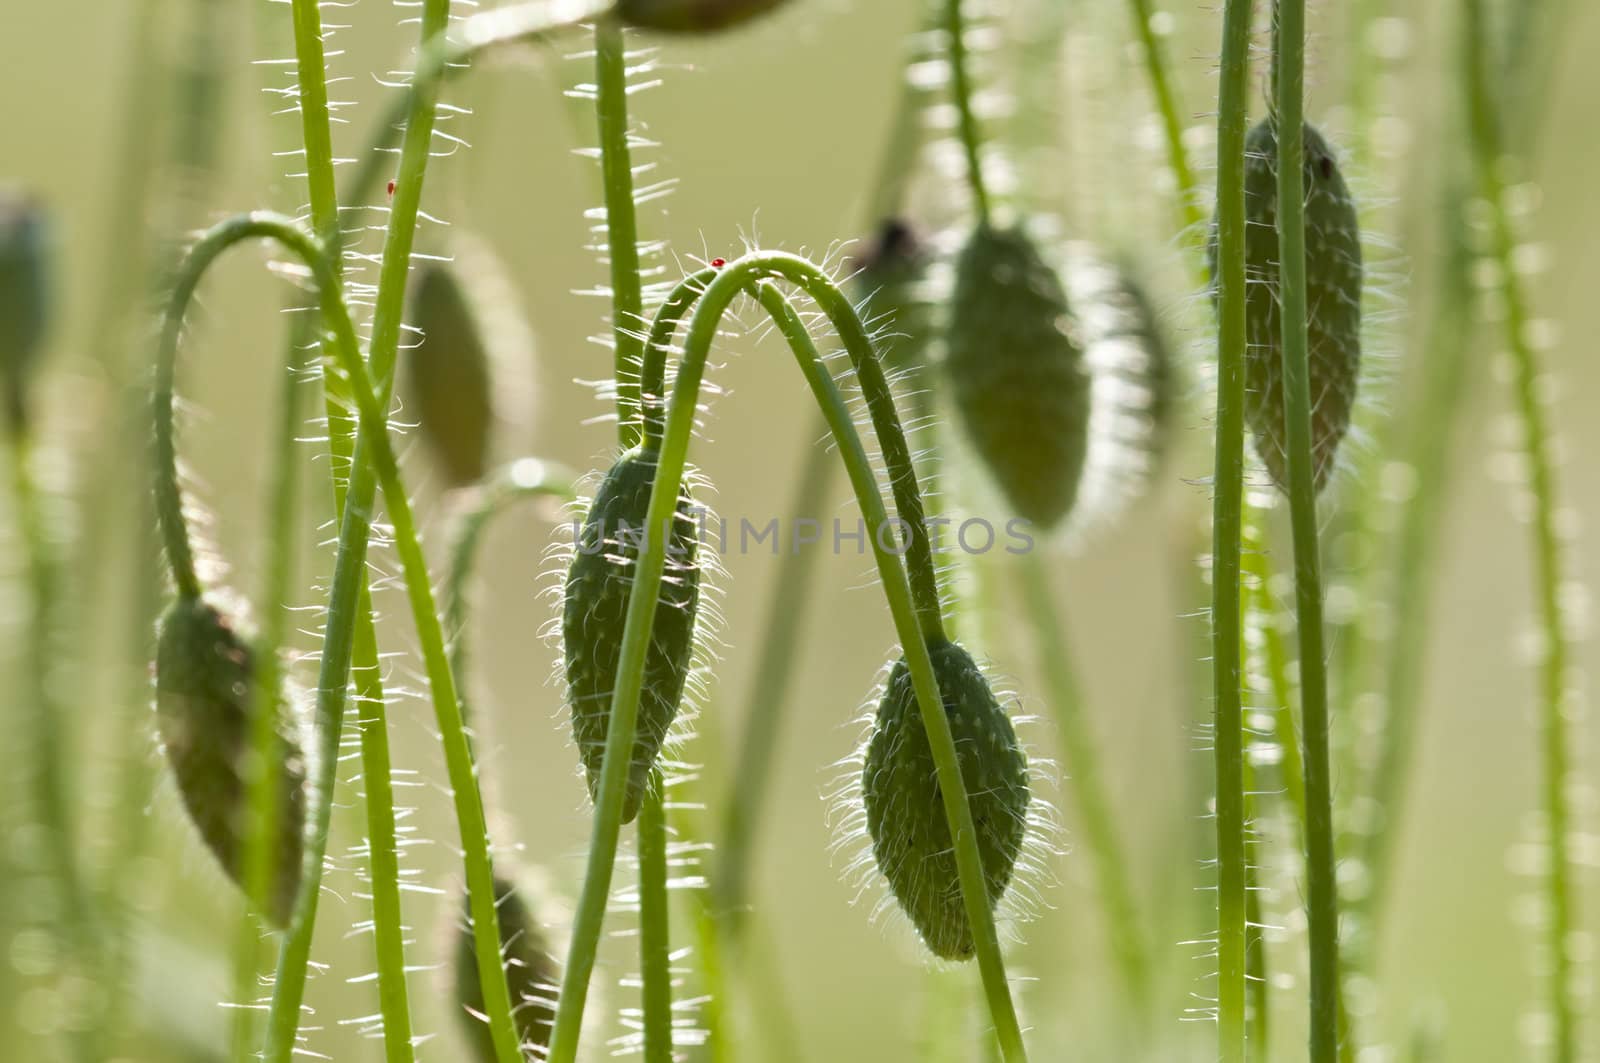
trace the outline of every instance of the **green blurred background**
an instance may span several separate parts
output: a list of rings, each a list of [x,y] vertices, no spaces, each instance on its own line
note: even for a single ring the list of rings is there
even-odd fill
[[[173,1036],[138,1058],[179,1059],[174,1043],[223,1046],[237,898],[191,835],[143,725],[130,726],[129,595],[140,539],[128,502],[147,477],[141,446],[129,442],[84,465],[118,400],[91,347],[95,306],[111,277],[141,268],[112,234],[128,117],[126,72],[142,19],[155,18],[153,66],[162,105],[132,132],[160,158],[171,152],[174,71],[201,3],[176,0],[38,4],[6,0],[0,27],[0,99],[6,99],[0,178],[36,190],[55,214],[59,296],[44,388],[51,486],[78,499],[69,534],[97,536],[99,573],[60,679],[80,692],[72,719],[76,815],[96,867],[111,864],[129,813],[153,826],[151,853],[115,887],[139,904],[138,1017]],[[1444,1060],[1495,1063],[1524,1055],[1524,1015],[1538,994],[1522,912],[1535,881],[1518,873],[1537,786],[1531,675],[1522,646],[1531,597],[1525,527],[1513,516],[1511,432],[1492,360],[1481,357],[1462,422],[1434,591],[1423,727],[1390,922],[1372,992],[1382,1032],[1401,1039],[1420,1015],[1445,1024]],[[917,17],[912,0],[801,0],[752,32],[662,50],[659,87],[635,97],[635,119],[660,146],[646,155],[681,186],[641,221],[684,260],[735,254],[752,235],[764,246],[820,251],[865,233],[864,204],[890,120],[906,35]],[[1207,1059],[1210,1027],[1179,1021],[1206,989],[1204,951],[1207,873],[1184,838],[1206,827],[1185,780],[1208,765],[1192,729],[1207,707],[1184,694],[1206,632],[1182,575],[1208,508],[1209,420],[1192,402],[1157,490],[1107,535],[1055,561],[1116,812],[1127,833],[1156,954],[1172,972],[1147,1059]],[[820,564],[755,885],[763,964],[778,973],[798,1033],[773,1035],[772,1016],[745,1014],[742,1059],[887,1060],[920,1059],[931,983],[967,975],[932,975],[893,919],[873,926],[830,852],[824,793],[856,736],[852,722],[894,640],[864,560],[848,556]],[[608,354],[585,339],[601,329],[605,302],[573,294],[603,283],[583,211],[598,204],[597,166],[572,151],[593,142],[592,116],[562,92],[590,76],[575,40],[476,70],[447,97],[477,112],[448,128],[473,144],[431,169],[425,211],[490,242],[507,267],[537,339],[537,403],[501,441],[501,455],[539,454],[585,470],[604,463],[613,439],[588,381],[609,373]],[[476,596],[476,692],[498,835],[563,898],[575,895],[589,824],[543,629],[554,613],[538,593],[550,515],[528,507],[494,527]],[[1190,292],[1162,180],[1143,79],[1121,2],[1062,0],[1069,22],[1057,187],[1046,191],[1070,228],[1138,254],[1160,280],[1156,298],[1189,355],[1203,351],[1208,322]],[[1600,151],[1592,113],[1600,6],[1575,3],[1558,51],[1539,59],[1552,72],[1531,234],[1553,265],[1534,287],[1537,312],[1561,324],[1551,360],[1568,504],[1578,528],[1599,527],[1600,369],[1587,338],[1600,333],[1600,198],[1592,195]],[[244,252],[208,283],[180,377],[190,407],[181,443],[216,520],[212,533],[242,592],[257,588],[269,443],[280,376],[281,288]],[[1404,41],[1378,99],[1384,152],[1355,182],[1385,204],[1367,215],[1390,232],[1385,284],[1403,310],[1373,345],[1392,352],[1376,375],[1404,383],[1417,323],[1403,309],[1432,251],[1408,243],[1414,220],[1433,217],[1437,145],[1455,105],[1448,3],[1394,2],[1382,42]],[[247,207],[299,208],[298,124],[279,95],[291,68],[251,62],[289,56],[287,4],[212,4],[223,32],[205,51],[218,62],[217,186],[184,217],[191,226]],[[716,485],[721,510],[763,520],[783,514],[811,432],[807,397],[780,348],[756,334],[731,340],[696,457]],[[1106,1019],[1119,995],[1085,861],[1070,854],[1013,956],[1042,1060],[1122,1061],[1135,1055]],[[418,1031],[437,1034],[422,1058],[458,1059],[436,964],[459,878],[445,777],[428,704],[412,692],[393,707],[391,728],[416,844],[405,851]],[[319,926],[310,1047],[339,1061],[378,1058],[358,1019],[376,1011],[367,938],[351,931],[368,914],[352,856],[361,825],[347,784]],[[376,79],[408,54],[411,8],[364,0],[325,9],[342,28],[332,43],[339,155],[356,155],[388,91]],[[0,972],[0,1057],[49,1060],[73,1001],[39,983],[40,943],[9,932],[35,904],[20,879]],[[727,558],[725,643],[710,706],[722,748],[733,748],[775,563],[761,555]],[[1195,158],[1208,159],[1218,17],[1210,4],[1167,3]],[[1312,107],[1338,135],[1347,43],[1342,4],[1314,6]],[[1030,642],[1009,616],[1004,569],[990,656],[1042,715]],[[309,632],[331,563],[330,528],[305,522],[295,625]],[[424,690],[404,605],[393,591],[379,595],[395,690]],[[1282,1058],[1298,1056],[1299,942],[1292,929],[1275,953]],[[25,646],[26,601],[19,552],[8,544],[0,577],[0,646]],[[611,940],[602,958],[600,1008],[631,1007],[632,940]],[[449,507],[421,450],[408,461],[439,562]],[[18,654],[0,656],[0,734],[22,735]],[[306,512],[326,520],[325,457],[306,444]],[[117,788],[126,757],[152,770],[135,809]],[[1600,574],[1582,536],[1571,554],[1573,576],[1587,586]],[[139,357],[152,320],[137,316],[118,332]],[[723,780],[726,754],[704,741],[692,753]],[[949,214],[937,179],[919,200],[928,217]],[[1292,925],[1297,896],[1291,876],[1273,908]],[[1600,912],[1600,883],[1587,876],[1578,912]],[[21,865],[31,842],[10,822],[7,849]],[[854,513],[839,482],[824,515]],[[1405,418],[1404,386],[1375,396]],[[1600,647],[1585,633],[1581,661],[1600,670]],[[424,225],[422,248],[439,251],[444,227]]]

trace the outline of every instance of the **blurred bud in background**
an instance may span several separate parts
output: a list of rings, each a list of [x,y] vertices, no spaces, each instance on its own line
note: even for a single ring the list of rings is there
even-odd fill
[[[48,220],[43,207],[27,193],[15,188],[0,187],[0,376],[9,428],[18,433],[26,422],[28,382],[42,346],[48,320],[49,301]]]

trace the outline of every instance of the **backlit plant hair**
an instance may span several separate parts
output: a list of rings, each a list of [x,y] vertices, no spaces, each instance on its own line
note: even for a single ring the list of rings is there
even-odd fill
[[[960,886],[1001,1050],[1008,1061],[1026,1058],[1007,983],[970,804],[929,650],[946,641],[915,475],[883,373],[865,329],[850,302],[819,268],[796,256],[773,252],[757,252],[686,278],[663,303],[650,330],[641,390],[644,409],[643,449],[659,451],[645,527],[666,528],[678,501],[705,363],[721,318],[741,292],[752,291],[790,345],[839,446],[871,536],[882,585],[895,622],[939,776],[944,811],[955,838]],[[555,1063],[572,1063],[605,908],[623,813],[631,744],[644,685],[646,658],[667,558],[667,543],[660,534],[645,539],[636,561],[598,791],[589,860],[566,967],[550,1058]],[[859,381],[890,475],[902,533],[907,536],[907,573],[882,535],[890,526],[873,470],[849,412],[799,318],[769,279],[789,281],[814,299],[843,339]],[[660,408],[665,354],[678,324],[693,309],[693,314],[667,411]]]
[[[412,1057],[394,857],[395,853],[378,656],[364,569],[376,485],[369,452],[376,446],[345,414],[349,389],[336,372],[325,373],[336,493],[341,526],[320,669],[316,725],[322,759],[313,786],[313,810],[297,914],[280,948],[264,1054],[269,1063],[285,1063],[295,1044],[330,822],[334,761],[341,742],[349,676],[357,677],[371,853],[387,866],[374,868],[375,931],[386,1048],[391,1062]],[[439,85],[448,72],[484,50],[510,41],[547,37],[606,9],[601,0],[545,0],[485,12],[463,22],[458,44],[444,37],[450,7],[444,0],[425,0],[421,21],[421,47],[412,81],[395,105],[396,122],[379,127],[385,141],[395,126],[404,129],[393,187],[369,355],[380,410],[389,401],[411,250],[428,161]],[[470,752],[458,723],[442,728],[467,863],[467,876],[491,1028],[501,1063],[516,1063],[515,1034],[500,976],[492,884],[479,796],[471,772]],[[311,223],[328,249],[334,282],[342,249],[341,216],[335,184],[320,12],[314,0],[295,0],[292,4]],[[429,666],[430,685],[443,716],[460,715],[443,650]],[[370,193],[382,171],[375,155],[358,174],[358,190]],[[336,285],[320,294],[342,307]]]
[[[491,1030],[503,1060],[516,1061],[516,1038],[501,970],[500,945],[494,913],[494,893],[483,808],[426,567],[378,398],[374,395],[334,270],[324,248],[287,218],[257,212],[228,220],[206,232],[182,264],[168,309],[157,354],[156,481],[158,513],[181,599],[195,599],[199,592],[178,481],[171,420],[173,367],[186,309],[204,272],[226,248],[251,238],[271,238],[302,260],[311,272],[332,338],[329,345],[347,378],[358,411],[363,454],[370,456],[371,474],[383,487],[405,573],[408,597],[422,646],[452,784],[473,907],[473,923]],[[310,843],[288,940],[305,924]],[[281,1042],[273,1034],[285,1026],[273,1022],[268,1028],[269,1051],[282,1044],[285,1057],[293,1044],[293,1024]],[[346,536],[354,525],[363,544],[370,530],[370,508],[353,521],[346,515]],[[338,617],[337,600],[328,624],[332,631]],[[326,845],[326,826],[322,827],[321,845]],[[316,840],[316,827],[307,836]]]

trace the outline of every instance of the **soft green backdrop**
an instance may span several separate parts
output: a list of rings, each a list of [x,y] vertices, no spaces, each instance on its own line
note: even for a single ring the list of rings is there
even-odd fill
[[[1447,1060],[1496,1063],[1518,1057],[1520,1015],[1534,997],[1529,938],[1516,913],[1532,882],[1513,873],[1536,788],[1529,673],[1517,649],[1530,599],[1524,530],[1511,515],[1505,406],[1486,370],[1466,412],[1437,580],[1418,771],[1378,996],[1388,1030],[1433,1010],[1448,1024]],[[794,8],[749,34],[663,50],[660,87],[634,98],[661,175],[682,182],[642,223],[683,257],[733,255],[751,233],[765,245],[820,250],[860,234],[860,213],[890,115],[910,0],[796,0]],[[1205,629],[1174,589],[1174,543],[1203,510],[1208,420],[1191,407],[1160,491],[1090,552],[1058,566],[1108,781],[1129,833],[1143,897],[1175,977],[1158,1058],[1205,1058],[1206,1030],[1179,1025],[1186,990],[1204,994],[1202,947],[1177,943],[1204,933],[1203,910],[1185,900],[1207,877],[1175,835],[1204,811],[1184,804],[1183,780],[1195,757],[1181,686]],[[800,1030],[789,1059],[853,1061],[914,1059],[928,979],[903,930],[870,925],[830,854],[823,793],[856,734],[850,723],[893,639],[861,558],[821,564],[755,892]],[[478,111],[450,128],[475,145],[432,170],[425,210],[491,241],[513,277],[538,341],[536,411],[502,448],[591,468],[613,440],[587,381],[608,373],[607,354],[592,344],[605,304],[573,293],[602,283],[582,211],[597,204],[596,168],[572,152],[593,139],[591,118],[561,92],[589,74],[576,41],[474,74],[449,97]],[[89,313],[107,270],[126,269],[106,239],[124,112],[120,79],[137,4],[122,0],[5,1],[0,19],[0,177],[38,190],[56,214],[61,272],[47,421],[57,442],[81,442],[108,410],[88,368]],[[550,523],[523,510],[491,534],[478,596],[475,690],[489,718],[486,762],[502,840],[515,839],[560,895],[576,891],[588,821],[542,629],[553,613],[537,592]],[[1553,264],[1534,297],[1564,336],[1552,356],[1568,498],[1580,529],[1600,529],[1600,369],[1589,338],[1600,333],[1600,198],[1592,194],[1600,153],[1592,113],[1600,8],[1577,3],[1559,53],[1542,58],[1556,70],[1535,232]],[[278,293],[247,252],[208,285],[181,387],[193,410],[182,439],[241,589],[254,592],[279,339]],[[1183,328],[1189,295],[1161,229],[1169,215],[1150,138],[1094,129],[1096,109],[1143,102],[1120,2],[1073,0],[1073,105],[1062,110],[1071,143],[1059,208],[1166,263],[1160,301]],[[221,1045],[235,898],[187,832],[169,788],[149,794],[148,814],[162,823],[155,855],[124,884],[145,902],[150,939],[141,968],[147,1012]],[[806,395],[776,348],[749,335],[731,343],[698,453],[729,515],[782,515],[810,424]],[[250,60],[287,56],[287,6],[255,0],[233,7],[224,41],[220,185],[197,220],[259,205],[295,210],[301,185],[288,177],[298,125],[262,87],[288,85],[285,72]],[[1045,918],[1027,928],[1016,969],[1041,980],[1022,994],[1046,1059],[1126,1059],[1100,1019],[1117,992],[1083,860],[1067,856]],[[395,705],[391,724],[419,845],[404,854],[420,888],[407,896],[417,964],[432,964],[458,876],[442,767],[427,705],[413,694]],[[331,874],[316,955],[334,966],[313,982],[314,1047],[340,1061],[375,1057],[352,1021],[375,1010],[364,937],[349,932],[367,914],[359,882],[349,869]],[[81,647],[92,693],[75,715],[82,814],[101,847],[111,792],[104,737],[116,731],[124,578],[92,605],[99,633]],[[354,101],[336,134],[341,155],[358,151],[383,89],[369,73],[393,68],[413,30],[397,26],[409,9],[369,0],[325,10],[350,28],[336,37],[334,98]],[[725,642],[714,705],[725,746],[736,733],[774,563],[759,556],[728,558]],[[1387,109],[1415,120],[1448,100],[1434,80],[1450,67],[1439,4],[1411,3],[1413,55]],[[1198,125],[1212,102],[1213,5],[1167,2],[1178,17],[1172,52]],[[51,1002],[10,993],[17,981],[1,975],[0,1041],[35,1059]],[[1036,688],[1028,641],[1002,624],[990,654],[1023,691]],[[600,973],[603,1007],[631,1006],[629,941],[612,942]],[[0,647],[19,643],[24,601],[9,551],[0,582]],[[420,1030],[451,1036],[435,972],[413,976]],[[331,565],[327,528],[305,527],[304,606]],[[135,532],[120,515],[104,534],[107,566],[125,572]],[[403,607],[392,593],[381,598],[388,649],[412,646]],[[181,43],[190,4],[164,0],[164,63]],[[445,515],[423,454],[410,461],[424,511]],[[308,444],[308,504],[325,517],[325,463]],[[111,482],[142,483],[143,453],[118,447]],[[1572,568],[1586,585],[1600,576],[1590,536],[1579,535]],[[358,840],[358,817],[339,813],[332,854],[346,857]],[[423,689],[414,657],[394,660],[395,689]],[[1588,877],[1579,913],[1600,913],[1600,882]],[[1407,248],[1399,248],[1391,287],[1404,295]],[[1338,32],[1337,5],[1321,4],[1319,31]],[[453,1042],[433,1041],[423,1058],[454,1059]],[[1586,635],[1581,659],[1600,672],[1600,647]],[[854,514],[839,489],[825,516]],[[762,1060],[763,1037],[751,1036],[745,1058]],[[1415,217],[1432,203],[1406,200],[1399,211]],[[0,703],[6,733],[17,705]],[[1404,356],[1404,325],[1388,345]]]

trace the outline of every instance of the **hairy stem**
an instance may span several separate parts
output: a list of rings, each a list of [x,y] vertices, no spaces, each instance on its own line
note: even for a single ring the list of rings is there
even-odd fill
[[[1289,497],[1294,545],[1306,810],[1305,822],[1306,896],[1310,950],[1310,1058],[1313,1063],[1336,1063],[1339,1043],[1339,1007],[1338,904],[1333,822],[1329,714],[1320,547],[1312,445],[1304,200],[1303,92],[1305,45],[1305,0],[1278,0],[1274,58],[1278,131],[1277,193],[1284,395],[1289,465]]]
[[[202,275],[222,252],[245,239],[271,238],[302,260],[311,269],[333,339],[330,345],[350,387],[359,416],[361,448],[372,460],[363,467],[382,485],[405,578],[406,591],[423,657],[445,756],[464,856],[479,971],[499,1063],[519,1063],[520,1055],[501,958],[486,822],[471,754],[416,525],[387,433],[385,402],[374,393],[340,289],[338,276],[322,246],[285,217],[257,212],[231,219],[210,229],[196,245],[180,271],[163,330],[158,362],[174,361],[185,312]],[[356,556],[370,531],[371,509],[357,510],[353,494],[341,530],[341,556]],[[341,581],[336,567],[336,593],[342,586],[344,613],[355,599],[355,579]]]
[[[1246,919],[1246,864],[1244,816],[1240,546],[1243,504],[1243,421],[1246,336],[1245,203],[1244,180],[1251,0],[1228,0],[1225,8],[1219,87],[1216,230],[1217,234],[1216,282],[1219,323],[1213,500],[1212,585],[1213,731],[1217,849],[1218,984],[1216,988],[1220,1063],[1243,1063],[1245,1056]]]
[[[952,101],[957,111],[961,144],[965,153],[967,165],[966,175],[976,212],[980,222],[989,220],[991,203],[982,168],[982,137],[974,106],[975,89],[971,77],[965,32],[966,24],[963,15],[963,0],[943,0],[943,28],[946,40]]]
[[[596,71],[596,110],[599,134],[612,304],[614,367],[619,439],[624,450],[639,442],[639,375],[645,325],[629,127],[626,43],[623,26],[617,17],[600,18],[595,25]]]
[[[288,600],[294,568],[295,527],[299,514],[297,436],[302,420],[300,401],[306,347],[296,345],[294,358],[284,373],[279,400],[280,417],[273,449],[273,465],[267,505],[269,554],[260,598],[261,628],[253,647],[255,663],[251,748],[253,752],[246,773],[249,815],[242,860],[242,878],[250,905],[241,918],[236,953],[233,1040],[235,1058],[245,1059],[253,1051],[260,954],[259,939],[264,925],[256,913],[266,910],[271,884],[270,843],[280,829],[274,774],[267,769],[277,728],[283,685],[281,650],[287,636]]]
[[[1151,91],[1161,123],[1169,167],[1184,231],[1191,246],[1199,247],[1205,231],[1205,219],[1193,170],[1183,138],[1184,124],[1164,47],[1155,27],[1152,0],[1129,0],[1130,12],[1140,43]]]
[[[942,607],[923,500],[914,463],[885,373],[877,357],[859,357],[852,351],[852,361],[886,469],[897,512],[897,531],[906,537],[902,545],[920,626],[931,641],[945,637]],[[665,362],[675,330],[720,274],[720,269],[712,266],[687,277],[670,292],[655,315],[646,344],[642,374],[643,446],[647,449],[660,449],[666,427],[664,422]],[[860,351],[872,351],[871,341],[852,312]]]
[[[313,797],[317,798],[295,917],[281,946],[268,1027],[268,1056],[287,1053],[296,1032],[329,828],[336,756],[342,729],[347,682],[355,680],[367,827],[374,947],[387,1063],[409,1063],[414,1057],[406,976],[392,788],[379,654],[364,563],[367,544],[362,542],[350,653],[332,676],[325,646],[316,722],[321,746]],[[329,248],[341,248],[342,242],[327,91],[320,5],[313,0],[292,0],[300,111],[312,226]],[[325,366],[324,385],[336,513],[344,514],[350,488],[359,480],[354,428],[344,409],[344,389],[331,369]],[[328,692],[330,683],[337,683],[336,707]],[[336,276],[341,256],[333,255]],[[330,631],[338,617],[329,615]]]
[[[645,1063],[672,1063],[672,976],[670,964],[670,912],[668,902],[668,830],[664,805],[664,781],[656,771],[645,796],[638,819],[638,847],[640,902],[640,951],[642,978],[643,1045]]]
[[[763,285],[756,292],[789,342],[838,443],[868,527],[881,580],[910,669],[938,770],[964,896],[997,1035],[1009,1062],[1026,1058],[987,897],[970,805],[927,648],[925,629],[897,555],[878,539],[888,521],[873,471],[850,414],[797,315],[773,288]],[[636,726],[644,663],[665,563],[666,542],[657,536],[646,541],[636,563],[602,769],[585,881],[573,930],[549,1058],[552,1063],[571,1063],[575,1059],[583,1010],[603,920],[614,862],[626,779],[627,750]],[[663,527],[678,497],[707,357],[722,317],[739,293],[769,277],[788,280],[816,300],[840,334],[865,387],[881,371],[865,331],[848,299],[816,267],[794,256],[766,252],[728,264],[706,287],[695,311],[676,380],[645,527]],[[915,493],[915,476],[906,488]],[[880,448],[889,446],[879,432]]]

